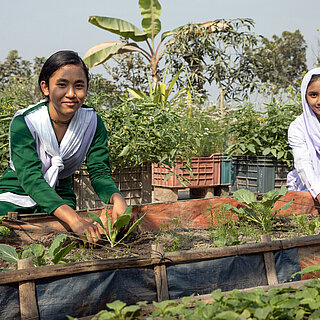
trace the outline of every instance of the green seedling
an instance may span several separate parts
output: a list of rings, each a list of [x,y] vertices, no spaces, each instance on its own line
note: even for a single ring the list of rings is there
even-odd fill
[[[10,235],[11,231],[8,227],[2,225],[2,221],[6,218],[4,217],[0,217],[0,240],[5,239]]]
[[[274,207],[276,201],[287,193],[287,188],[283,186],[279,191],[275,190],[271,190],[264,195],[261,201],[258,201],[254,193],[246,189],[242,189],[235,191],[233,197],[240,202],[247,206],[241,208],[237,208],[229,204],[224,205],[224,208],[233,212],[237,214],[240,218],[244,218],[256,224],[262,233],[268,233],[272,231],[273,225],[275,221],[276,216],[280,210],[286,209],[293,203],[293,199],[285,204],[279,209],[275,210]]]
[[[125,211],[123,215],[119,216],[116,221],[112,225],[112,222],[107,212],[106,211],[107,223],[107,229],[103,224],[100,218],[94,213],[88,210],[87,209],[88,214],[91,219],[99,224],[103,229],[106,237],[109,242],[111,247],[114,247],[123,241],[133,230],[142,220],[144,218],[145,214],[133,223],[125,233],[123,237],[119,240],[117,240],[117,236],[121,233],[119,232],[130,223],[132,216],[132,206],[128,206]]]
[[[315,235],[317,232],[317,230],[320,226],[320,224],[319,217],[317,217],[312,220],[308,223],[307,221],[307,217],[304,215],[296,215],[298,216],[293,216],[292,218],[301,230],[308,235]]]
[[[72,242],[63,248],[67,235],[64,234],[59,234],[54,240],[48,250],[48,255],[46,255],[45,248],[42,244],[32,244],[23,251],[21,252],[14,247],[6,244],[0,244],[0,258],[10,263],[17,264],[19,259],[23,259],[31,257],[33,261],[34,266],[39,266],[46,265],[46,259],[49,258],[53,264],[67,263],[69,260],[64,258],[72,249],[76,243]]]

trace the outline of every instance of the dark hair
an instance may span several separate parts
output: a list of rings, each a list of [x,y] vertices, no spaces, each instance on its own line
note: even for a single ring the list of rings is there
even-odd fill
[[[312,75],[312,76],[308,84],[307,88],[314,82],[318,80],[319,78],[320,80],[320,74],[316,74]]]
[[[89,85],[89,71],[85,64],[81,58],[76,52],[68,50],[63,50],[57,52],[53,54],[47,59],[42,68],[39,77],[38,82],[41,93],[42,91],[40,84],[43,80],[49,86],[49,80],[53,73],[63,66],[68,65],[79,65],[83,70],[85,74],[87,81],[87,85]]]

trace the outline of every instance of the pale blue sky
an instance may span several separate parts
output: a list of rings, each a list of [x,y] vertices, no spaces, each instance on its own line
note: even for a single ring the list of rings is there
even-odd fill
[[[82,55],[92,46],[101,42],[118,40],[117,36],[102,30],[88,23],[88,18],[91,14],[121,18],[141,27],[141,18],[137,0],[86,0],[0,0],[0,61],[5,58],[10,50],[17,49],[20,55],[25,59],[31,60],[36,56],[43,56],[47,57],[52,53],[61,49],[73,49]],[[162,11],[160,19],[162,23],[162,32],[190,22],[201,22],[213,20],[219,18],[241,18],[248,17],[254,19],[255,23],[254,32],[269,37],[274,34],[280,35],[285,30],[292,32],[299,28],[308,44],[308,65],[312,65],[314,61],[314,52],[318,50],[317,40],[320,36],[317,31],[320,27],[320,0],[314,0],[227,0],[223,1],[213,0],[160,0]]]

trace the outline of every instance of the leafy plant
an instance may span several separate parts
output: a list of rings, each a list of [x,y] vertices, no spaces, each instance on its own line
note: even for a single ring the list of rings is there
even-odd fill
[[[287,187],[282,186],[280,190],[272,190],[263,195],[262,201],[258,201],[256,195],[252,192],[245,189],[241,189],[234,192],[233,197],[237,200],[245,205],[245,206],[238,208],[233,206],[229,204],[225,204],[224,208],[233,212],[237,214],[240,218],[244,218],[256,224],[262,233],[268,233],[272,231],[273,226],[276,216],[279,211],[283,209],[287,209],[293,202],[293,200],[285,204],[279,209],[275,210],[274,205],[279,198],[283,196],[287,193]]]
[[[110,148],[110,161],[113,168],[117,168],[134,167],[145,162],[158,163],[163,163],[173,168],[176,161],[183,160],[187,158],[195,152],[199,143],[198,137],[198,133],[190,130],[191,125],[189,125],[190,119],[181,114],[180,110],[172,106],[167,101],[163,109],[159,103],[150,102],[150,100],[127,101],[116,107],[108,110],[99,112],[107,128],[109,134]]]
[[[2,221],[6,218],[4,217],[0,217],[0,240],[5,239],[10,235],[11,231],[8,227],[2,225]]]
[[[171,81],[168,85],[168,87],[165,81],[167,70],[167,68],[162,80],[154,90],[152,87],[152,85],[149,80],[149,96],[141,89],[138,90],[133,88],[128,89],[128,92],[132,95],[134,100],[136,99],[145,100],[149,100],[156,103],[159,103],[163,109],[165,106],[165,101],[169,101],[170,94],[172,93],[173,88],[179,77],[183,69],[181,68],[175,75]],[[190,91],[186,88],[182,88],[173,96],[170,102],[173,103],[177,101],[185,94],[189,99],[189,103],[191,100],[191,95]]]
[[[49,258],[53,264],[64,263],[68,262],[69,260],[63,258],[72,250],[76,243],[72,242],[63,248],[63,246],[68,236],[64,234],[60,234],[55,238],[50,247],[46,256],[45,247],[41,244],[32,244],[24,250],[22,252],[12,246],[5,244],[0,244],[0,257],[7,262],[17,264],[19,259],[23,259],[31,257],[35,266],[39,266],[46,265],[46,259]]]
[[[117,237],[122,229],[126,227],[130,222],[132,218],[132,206],[128,206],[125,211],[123,215],[119,216],[116,221],[112,224],[112,222],[107,212],[106,211],[107,225],[107,229],[103,224],[100,218],[94,213],[88,210],[87,210],[89,217],[100,225],[103,229],[106,237],[112,247],[114,247],[123,241],[133,230],[142,220],[144,218],[145,214],[134,222],[120,239],[120,241]]]
[[[256,235],[257,231],[246,221],[238,221],[237,217],[232,214],[222,206],[218,209],[211,207],[203,212],[209,211],[211,219],[210,232],[210,240],[215,247],[236,245],[242,244],[246,242],[245,238],[248,237],[257,239]]]
[[[302,232],[308,235],[315,235],[317,230],[320,226],[320,224],[319,217],[315,217],[315,218],[308,222],[307,217],[304,215],[293,215],[292,218],[298,226],[298,229],[302,230]]]
[[[181,228],[181,217],[179,216],[174,216],[171,221],[165,224],[160,226],[160,230],[162,231],[163,235],[167,234],[170,236],[170,240],[171,244],[167,247],[166,251],[170,252],[174,252],[182,249],[183,245],[190,239],[190,235],[184,236],[180,233],[179,232],[179,228]],[[162,236],[161,233],[160,236]]]
[[[124,303],[117,300],[111,304],[107,304],[110,311],[101,311],[93,318],[94,320],[113,319],[123,320],[136,319],[147,319],[151,320],[162,319],[172,320],[177,319],[193,320],[200,319],[230,320],[255,319],[259,320],[286,319],[304,320],[302,319],[317,320],[320,316],[320,283],[319,279],[313,279],[310,283],[306,284],[299,288],[284,287],[274,288],[265,293],[262,289],[253,289],[249,291],[244,291],[234,290],[230,292],[224,293],[219,289],[211,293],[212,300],[210,302],[193,299],[193,295],[188,297],[183,297],[181,301],[173,300],[168,300],[160,302],[153,302],[153,309],[145,315],[142,315],[144,311],[145,302],[138,303],[129,307]],[[76,318],[69,317],[67,318],[74,320]]]
[[[274,157],[279,160],[285,160],[289,166],[293,160],[292,152],[287,139],[287,132],[290,124],[301,112],[301,106],[294,103],[281,104],[278,100],[265,105],[265,110],[262,112],[257,111],[252,104],[246,104],[233,109],[226,116],[226,120],[229,124],[229,146],[226,151],[229,155],[235,154],[239,154],[251,156],[269,156]]]
[[[298,275],[302,275],[309,274],[313,276],[314,278],[318,278],[318,276],[314,274],[314,272],[318,273],[319,276],[320,272],[320,266],[318,265],[311,265],[313,266],[308,266],[306,267],[302,270],[293,274],[290,278],[290,280],[292,280]]]

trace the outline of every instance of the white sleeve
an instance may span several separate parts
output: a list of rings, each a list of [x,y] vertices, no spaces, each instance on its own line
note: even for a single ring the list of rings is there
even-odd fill
[[[294,166],[302,183],[303,183],[315,199],[320,192],[320,176],[315,171],[310,157],[309,152],[305,138],[303,127],[301,124],[301,119],[297,118],[294,122],[291,123],[288,132],[288,138],[290,147],[292,148],[294,160]]]

